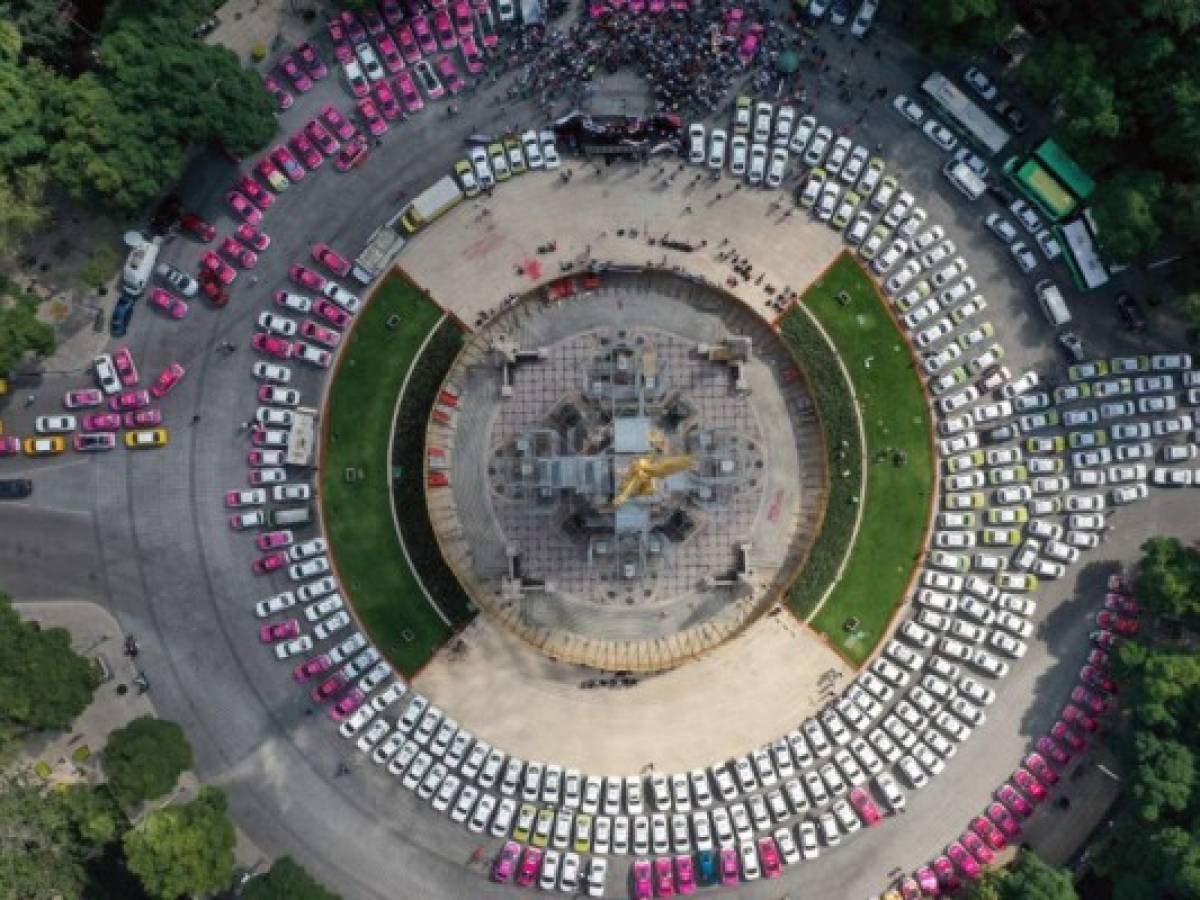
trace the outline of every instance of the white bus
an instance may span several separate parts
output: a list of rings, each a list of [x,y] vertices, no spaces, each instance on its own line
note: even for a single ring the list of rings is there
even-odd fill
[[[1009,134],[947,78],[939,73],[932,73],[922,84],[923,93],[933,101],[941,113],[949,119],[951,124],[991,155],[999,153],[1011,138]]]

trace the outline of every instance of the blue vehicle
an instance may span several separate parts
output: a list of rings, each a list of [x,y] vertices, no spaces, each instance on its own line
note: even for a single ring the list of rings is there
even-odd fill
[[[136,303],[136,298],[128,293],[122,293],[112,312],[110,322],[110,332],[113,337],[121,337],[125,335]]]
[[[708,886],[719,884],[719,878],[717,866],[717,858],[715,852],[710,850],[698,851],[696,856],[697,868],[697,879],[700,885]]]

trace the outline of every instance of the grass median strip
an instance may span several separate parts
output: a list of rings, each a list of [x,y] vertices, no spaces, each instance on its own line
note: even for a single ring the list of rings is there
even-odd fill
[[[322,474],[322,498],[326,530],[348,593],[372,640],[397,668],[409,674],[419,669],[452,632],[429,605],[401,551],[393,523],[388,493],[393,475],[389,465],[388,448],[395,402],[415,354],[442,317],[441,311],[407,280],[395,275],[383,283],[357,322],[331,390],[327,410],[327,438]],[[413,471],[402,471],[399,477],[421,479],[420,467]]]
[[[801,299],[833,340],[854,384],[865,431],[867,479],[860,526],[843,575],[811,624],[851,660],[859,663],[869,656],[901,601],[922,547],[935,474],[930,441],[930,416],[923,388],[905,341],[868,276],[845,254]],[[815,602],[811,592],[823,593],[835,573],[854,521],[854,496],[859,488],[857,434],[847,438],[845,401],[835,400],[827,416],[820,381],[833,378],[836,372],[805,357],[805,367],[814,380],[830,453],[831,493],[823,531],[793,591],[804,591],[792,602],[810,612]],[[803,313],[793,312],[784,320],[783,335],[802,330],[788,324]],[[821,579],[807,576],[813,567]]]

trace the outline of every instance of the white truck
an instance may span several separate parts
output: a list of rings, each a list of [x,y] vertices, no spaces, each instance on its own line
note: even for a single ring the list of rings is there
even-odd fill
[[[416,196],[402,212],[400,219],[401,226],[407,234],[413,234],[462,201],[464,195],[456,180],[448,174]]]
[[[145,290],[153,272],[162,241],[162,236],[157,236],[151,240],[142,242],[133,247],[128,256],[122,274],[123,291],[134,297],[140,297]]]

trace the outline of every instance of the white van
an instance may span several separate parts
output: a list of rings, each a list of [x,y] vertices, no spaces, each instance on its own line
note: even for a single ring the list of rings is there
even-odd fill
[[[943,174],[957,189],[971,200],[978,199],[986,190],[986,182],[974,171],[966,163],[952,160],[943,167]]]
[[[311,508],[307,506],[301,506],[272,510],[269,515],[271,525],[276,527],[287,526],[301,526],[309,524],[312,520]]]
[[[162,240],[162,236],[156,236],[153,240],[144,242],[133,248],[127,258],[123,271],[123,286],[124,292],[135,297],[141,296],[148,284],[154,269]]]
[[[1056,284],[1048,278],[1036,283],[1035,290],[1038,303],[1047,320],[1056,328],[1065,326],[1071,322],[1072,318],[1062,293]]]

